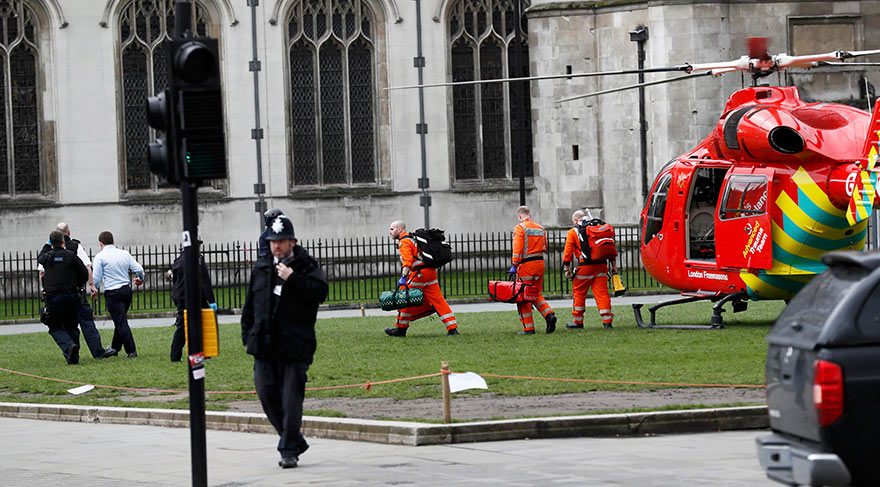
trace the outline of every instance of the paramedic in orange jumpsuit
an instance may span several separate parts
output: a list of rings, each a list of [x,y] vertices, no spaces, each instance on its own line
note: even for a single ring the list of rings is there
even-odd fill
[[[532,313],[532,305],[538,310],[546,321],[546,333],[550,334],[555,331],[557,318],[553,310],[541,293],[543,286],[544,270],[545,266],[543,254],[547,251],[546,234],[544,228],[532,220],[529,208],[525,206],[520,206],[517,211],[517,217],[520,223],[514,228],[512,265],[509,272],[516,275],[517,279],[537,288],[537,301],[517,303],[517,309],[523,329],[519,334],[526,335],[536,334]]]
[[[605,261],[598,263],[588,263],[587,258],[581,250],[581,244],[578,236],[577,223],[586,216],[583,211],[578,210],[573,213],[572,218],[573,228],[569,230],[566,239],[563,256],[563,267],[566,277],[573,282],[573,321],[564,325],[569,329],[584,329],[585,302],[588,291],[591,287],[602,322],[605,329],[612,329],[613,314],[611,308],[611,301],[608,289],[607,265]],[[578,264],[574,272],[571,268],[571,264],[576,259]]]
[[[390,224],[389,235],[397,242],[402,268],[402,275],[398,283],[401,287],[408,283],[411,288],[417,288],[422,290],[424,295],[423,305],[399,309],[395,327],[384,329],[387,335],[397,337],[404,337],[411,322],[430,315],[436,312],[445,326],[449,336],[459,335],[456,319],[450,307],[443,296],[437,277],[437,270],[429,267],[424,267],[418,256],[418,249],[414,239],[407,232],[404,222],[396,221]]]

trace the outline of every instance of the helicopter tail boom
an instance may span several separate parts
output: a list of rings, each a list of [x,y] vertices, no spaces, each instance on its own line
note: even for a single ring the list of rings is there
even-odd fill
[[[847,210],[847,219],[850,224],[854,225],[868,218],[874,208],[880,206],[880,199],[878,199],[877,187],[880,168],[877,163],[880,149],[880,101],[874,107],[863,151],[863,159],[859,161],[860,170],[856,175],[853,183],[851,196]]]

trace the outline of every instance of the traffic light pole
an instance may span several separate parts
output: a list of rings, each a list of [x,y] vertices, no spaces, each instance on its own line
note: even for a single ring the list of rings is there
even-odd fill
[[[205,375],[205,359],[203,351],[200,278],[199,273],[199,251],[197,201],[198,184],[190,181],[185,181],[181,184],[184,235],[185,295],[188,330],[187,342],[188,348],[188,373],[190,413],[192,486],[207,486],[205,395],[204,379]]]
[[[187,340],[190,417],[192,485],[200,487],[207,486],[205,397],[205,359],[203,351],[201,308],[201,296],[199,270],[198,206],[197,193],[199,183],[185,179],[181,183],[183,222],[183,236],[185,288],[185,298],[188,329]],[[192,21],[192,2],[188,0],[175,0],[175,39],[180,40],[190,35],[190,28]]]

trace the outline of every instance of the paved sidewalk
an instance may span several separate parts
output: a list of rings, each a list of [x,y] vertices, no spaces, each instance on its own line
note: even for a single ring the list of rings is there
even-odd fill
[[[397,311],[383,311],[377,308],[368,308],[363,310],[357,309],[321,309],[318,314],[318,319],[327,318],[355,317],[366,316],[385,316],[392,320]],[[515,311],[514,305],[506,303],[486,302],[484,303],[459,304],[453,305],[455,313],[466,313],[492,311]],[[667,300],[678,295],[646,295],[644,296],[627,296],[613,299],[612,303],[616,306],[629,306],[635,303],[641,303],[652,304]],[[0,325],[0,336],[16,334],[46,332],[46,326],[38,322],[26,324]],[[167,326],[173,325],[174,317],[158,318],[130,319],[129,323],[132,328]],[[220,324],[240,323],[240,315],[221,314],[217,317]],[[571,306],[571,299],[549,301],[553,308],[566,308]],[[113,322],[108,319],[97,319],[96,324],[99,329],[113,329]],[[586,303],[587,308],[596,306],[593,299],[589,298]]]
[[[276,435],[207,431],[209,485],[223,486],[320,484],[325,485],[501,485],[518,486],[555,484],[585,486],[610,485],[654,486],[710,485],[751,487],[776,485],[766,479],[757,461],[754,444],[758,431],[613,439],[526,440],[437,446],[407,447],[321,439],[310,440],[311,448],[303,457],[300,469],[282,470],[277,466]],[[0,418],[0,484],[21,487],[53,485],[98,487],[124,485],[177,486],[191,483],[189,429],[40,421]]]

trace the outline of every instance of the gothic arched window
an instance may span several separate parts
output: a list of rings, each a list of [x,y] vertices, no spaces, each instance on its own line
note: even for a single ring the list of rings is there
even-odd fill
[[[9,196],[31,193],[43,193],[47,191],[44,182],[46,167],[45,154],[41,152],[40,127],[42,122],[40,92],[38,84],[41,63],[37,37],[39,30],[35,13],[25,2],[17,0],[0,1],[0,98],[0,194]]]
[[[364,0],[302,0],[293,5],[287,17],[287,45],[289,109],[289,147],[293,185],[317,185],[374,183],[376,179],[376,77],[374,71],[376,52],[374,38],[377,27],[374,14]]]
[[[492,83],[477,85],[456,86],[452,88],[452,134],[454,146],[454,172],[456,180],[508,179],[519,176],[520,158],[525,158],[525,175],[531,177],[533,172],[529,87],[527,83]],[[524,12],[530,0],[457,0],[450,8],[448,17],[451,76],[453,82],[524,76],[528,76],[528,39],[524,16],[519,17],[521,34],[517,35],[517,1]],[[521,152],[512,149],[517,146],[511,142],[518,137],[523,139]]]
[[[150,173],[147,160],[147,147],[151,139],[155,137],[146,120],[146,99],[165,88],[167,81],[166,43],[174,33],[174,0],[134,0],[122,7],[119,17],[119,55],[121,95],[121,141],[126,190],[157,189],[159,180]],[[205,7],[200,2],[195,2],[192,30],[199,36],[206,36],[210,30],[211,23]]]

